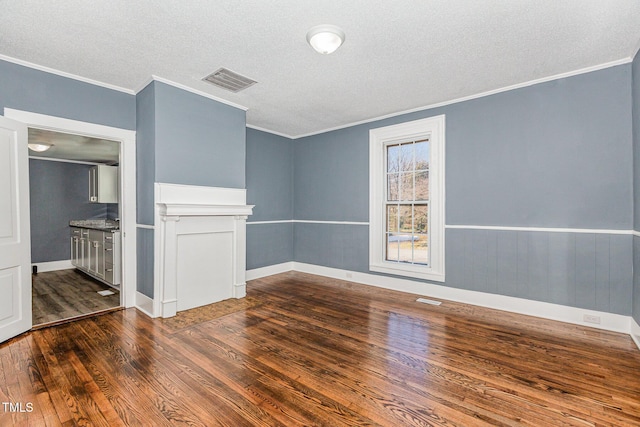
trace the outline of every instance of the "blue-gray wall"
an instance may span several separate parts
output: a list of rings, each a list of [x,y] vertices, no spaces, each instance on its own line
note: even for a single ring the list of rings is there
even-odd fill
[[[154,225],[154,193],[155,169],[155,83],[153,82],[148,85],[136,95],[136,113],[137,117],[136,126],[136,166],[137,224]]]
[[[247,188],[249,202],[257,206],[251,221],[286,221],[281,223],[248,225],[248,269],[292,260],[358,271],[368,271],[368,231],[366,225],[290,223],[289,219],[304,220],[368,222],[368,129],[440,114],[447,114],[447,224],[640,230],[640,126],[640,79],[638,58],[633,63],[429,110],[292,141],[250,129],[245,135],[245,112],[155,81],[136,97],[0,60],[0,109],[7,107],[138,131],[138,195],[140,224],[153,225],[153,182]],[[640,323],[640,240],[615,234],[559,233],[449,229],[446,234],[447,254],[447,285],[631,315]],[[138,231],[138,290],[153,297],[153,231],[142,227]]]
[[[244,111],[154,80],[136,95],[137,133],[137,207],[138,225],[154,225],[154,182],[191,185],[237,188],[245,188],[246,116]],[[154,273],[153,229],[140,227],[137,231],[138,246],[137,251],[137,263],[138,273],[137,290],[150,298],[154,296]]]
[[[4,114],[4,107],[132,130],[135,129],[135,96],[0,60],[0,114]],[[90,205],[86,202],[88,181],[86,170],[87,166],[32,160],[30,166],[32,217],[32,262],[41,262],[69,260],[68,219],[81,219],[93,217],[106,217],[108,212],[115,212],[113,207],[108,210],[106,205]]]
[[[368,222],[368,133],[370,129],[446,113],[446,224],[453,225],[569,228],[628,230],[633,226],[633,194],[631,65],[627,64],[437,108],[295,140],[294,199],[294,219],[302,220]],[[632,238],[613,234],[588,234],[448,229],[446,233],[446,285],[628,315],[632,313]],[[368,272],[368,227],[364,225],[298,223],[294,226],[294,260],[331,267]]]
[[[69,220],[109,218],[108,209],[111,205],[103,204],[89,203],[88,199],[89,189],[89,165],[55,161],[39,160],[31,158],[29,162],[31,229],[31,257],[33,263],[37,263],[70,260],[70,235]]]
[[[293,155],[293,140],[249,128],[246,131],[246,169],[247,203],[255,206],[247,225],[247,270],[287,262],[293,260],[293,224],[289,222],[263,224],[255,222],[270,221],[291,221],[293,217],[293,172],[294,168]]]
[[[155,140],[156,128],[155,105],[155,82],[152,82],[136,95],[136,183],[137,207],[137,224],[153,226],[154,222],[154,193],[155,171]],[[136,290],[152,299],[154,291],[154,252],[153,248],[154,236],[154,230],[150,228],[138,228],[136,236],[137,240],[137,281]]]
[[[636,54],[632,64],[632,99],[633,103],[632,108],[633,134],[633,157],[634,165],[633,169],[634,209],[634,220],[633,229],[640,232],[640,54]],[[633,319],[640,325],[640,237],[634,236],[633,291]]]
[[[159,82],[154,82],[155,90],[155,178],[157,182],[178,184],[236,188],[245,188],[245,154],[246,116],[245,111],[221,103]]]
[[[135,130],[135,97],[129,94],[78,81],[0,60],[0,114],[4,114],[3,110],[5,107],[37,113],[132,130]]]

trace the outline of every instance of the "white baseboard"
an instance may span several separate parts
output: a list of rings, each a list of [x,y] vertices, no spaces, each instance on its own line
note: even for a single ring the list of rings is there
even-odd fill
[[[285,263],[273,265],[246,271],[246,280],[253,280],[290,271],[294,269],[294,262],[285,262]]]
[[[606,330],[630,334],[630,317],[616,314],[578,308],[500,295],[460,289],[391,277],[331,268],[304,263],[294,262],[293,270],[333,278],[394,290],[421,295],[432,299],[437,298],[532,316]],[[584,315],[595,316],[600,319],[600,324],[589,323],[584,321]]]
[[[639,350],[640,348],[640,325],[634,320],[636,319],[631,318],[630,321],[630,335],[633,340],[638,348]]]
[[[32,266],[36,266],[38,272],[46,272],[62,270],[76,268],[72,265],[71,260],[63,260],[59,261],[48,262],[38,263],[32,263]]]
[[[151,318],[158,317],[157,315],[154,315],[153,305],[153,301],[154,300],[139,292],[136,292],[136,302],[135,307]]]

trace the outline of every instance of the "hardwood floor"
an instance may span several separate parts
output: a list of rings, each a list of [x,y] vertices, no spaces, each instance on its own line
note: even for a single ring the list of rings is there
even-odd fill
[[[215,305],[197,313],[180,313],[177,319],[150,319],[132,308],[59,326],[33,331],[0,345],[0,402],[32,403],[33,412],[10,412],[0,406],[0,425],[96,425],[285,426],[308,425],[339,426],[367,425],[398,426],[640,426],[640,353],[629,336],[450,302],[435,307],[415,302],[416,296],[298,273],[287,273],[248,283],[248,303],[227,303],[220,312]]]
[[[32,299],[33,325],[45,324],[114,308],[120,306],[120,296],[118,291],[89,277],[75,269],[66,269],[57,271],[45,272],[32,275]],[[112,290],[114,295],[102,296],[96,292],[103,290]]]

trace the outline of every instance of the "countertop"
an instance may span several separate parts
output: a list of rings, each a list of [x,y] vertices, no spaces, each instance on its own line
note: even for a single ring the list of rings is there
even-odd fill
[[[120,231],[118,221],[101,219],[91,219],[89,220],[71,220],[68,224],[72,227],[84,228],[97,230],[111,232],[115,232]]]

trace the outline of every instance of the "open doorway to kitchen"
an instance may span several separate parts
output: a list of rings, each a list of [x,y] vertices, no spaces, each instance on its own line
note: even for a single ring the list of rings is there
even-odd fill
[[[32,134],[32,142],[37,142],[37,131],[45,131],[75,136],[79,138],[88,138],[92,141],[102,140],[117,144],[118,155],[108,160],[95,158],[76,159],[65,156],[63,160],[90,163],[84,166],[104,168],[117,165],[117,201],[113,203],[107,202],[100,196],[94,203],[107,203],[105,218],[96,218],[105,222],[88,224],[81,221],[91,219],[83,215],[79,218],[72,218],[68,221],[76,220],[81,229],[90,229],[87,225],[110,232],[117,228],[120,232],[120,250],[106,251],[115,247],[117,237],[97,239],[89,233],[85,248],[72,246],[71,223],[65,224],[68,252],[61,265],[47,264],[55,271],[62,271],[61,266],[66,266],[65,270],[70,270],[83,279],[90,277],[94,285],[97,270],[99,285],[112,292],[116,288],[106,283],[112,278],[120,277],[119,292],[114,292],[119,306],[128,308],[136,305],[136,165],[136,148],[135,131],[24,111],[4,108],[4,117],[25,124]],[[42,278],[47,266],[32,262],[32,266],[38,267],[38,278]],[[93,178],[89,174],[77,179],[89,187]],[[110,263],[120,264],[120,271],[99,268]],[[47,180],[40,184],[45,193],[45,197],[53,198],[46,190],[51,183]],[[86,191],[87,204],[91,203],[91,197],[99,197]],[[62,203],[55,199],[48,202],[49,206],[58,206]],[[93,255],[85,255],[84,260],[81,254],[86,254],[86,247],[93,251]],[[76,280],[58,277],[54,282]],[[114,252],[101,258],[98,256],[102,252]],[[75,263],[83,263],[84,269],[76,267]],[[38,157],[33,151],[29,150],[30,157]],[[46,205],[39,208],[47,210]],[[33,206],[32,212],[39,207]],[[97,263],[91,265],[92,260]],[[115,259],[120,256],[119,262]]]
[[[119,183],[120,179],[120,142],[111,140],[44,129],[28,127],[31,230],[32,290],[32,314],[34,327],[56,323],[121,307],[121,247]]]

